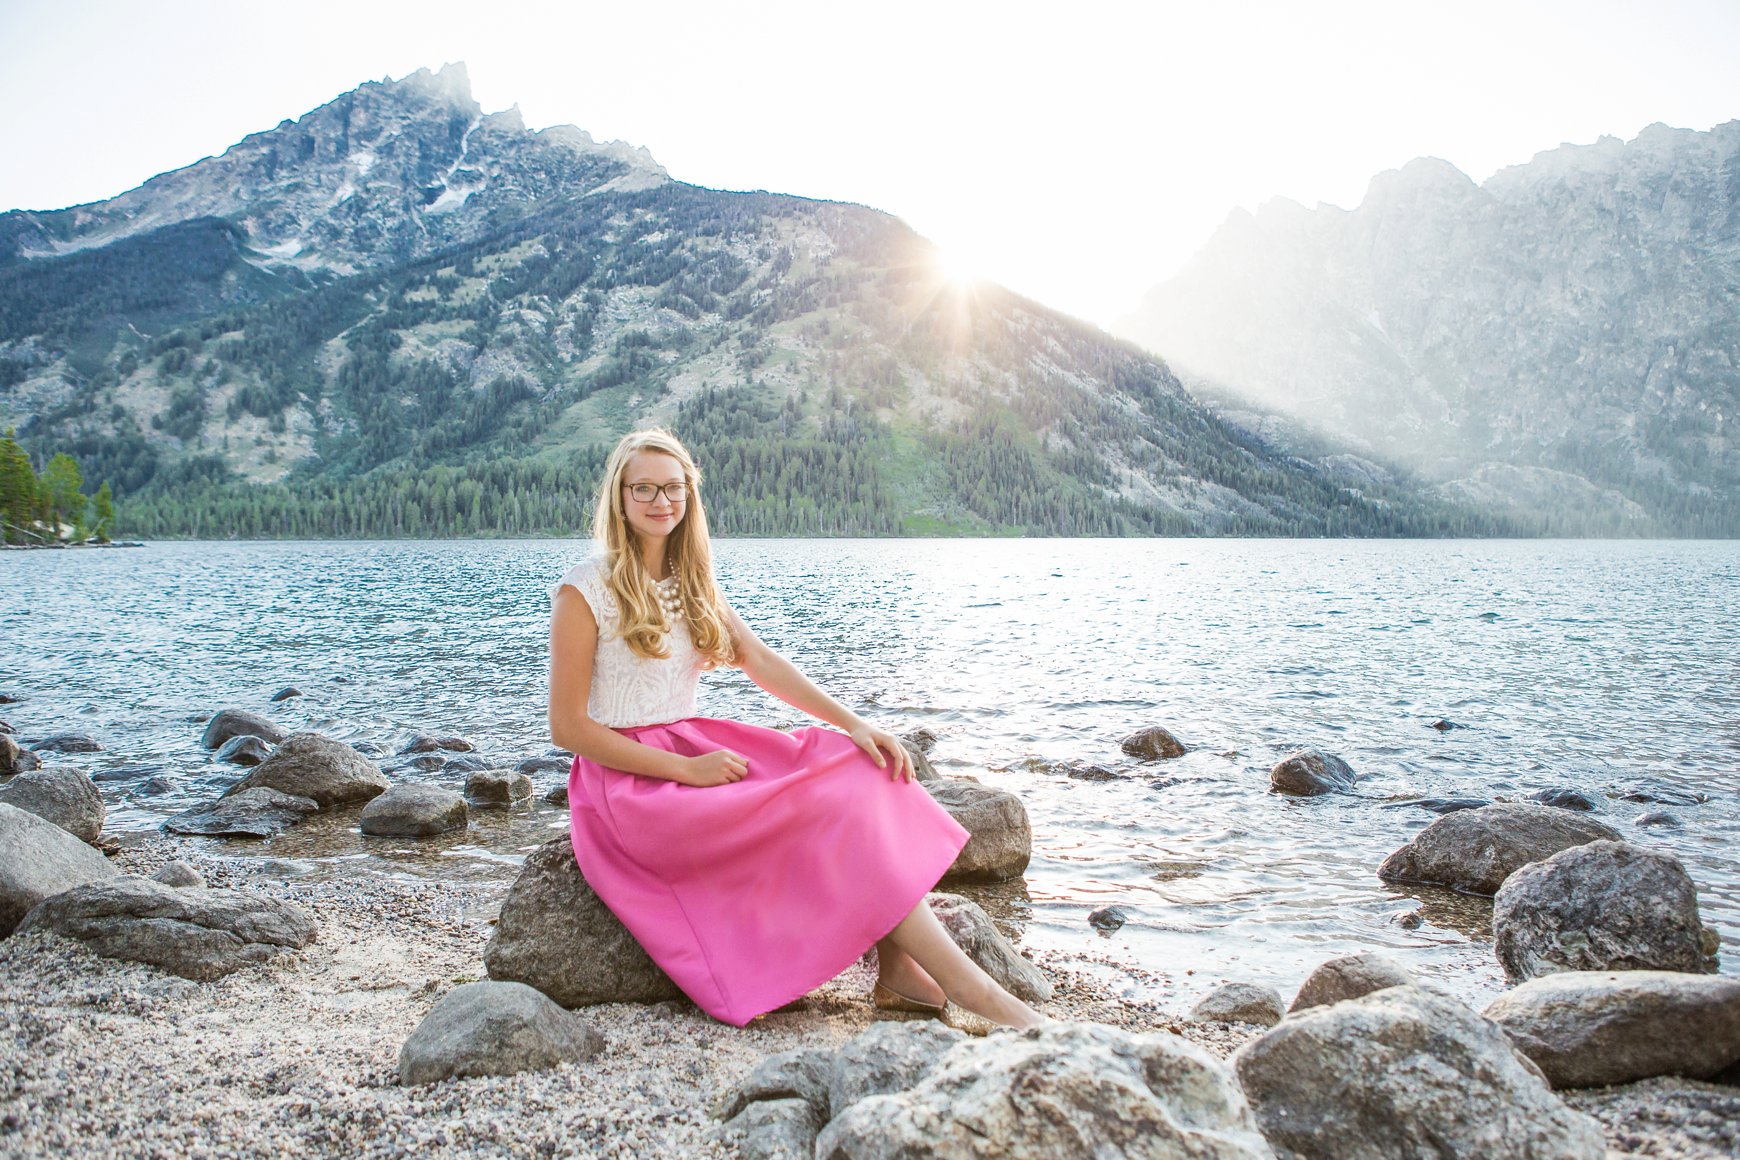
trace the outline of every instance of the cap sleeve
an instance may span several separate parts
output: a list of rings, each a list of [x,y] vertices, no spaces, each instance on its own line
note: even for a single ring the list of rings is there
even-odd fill
[[[565,586],[574,588],[585,598],[601,631],[613,624],[617,614],[616,601],[605,579],[603,553],[596,553],[568,570],[550,589],[551,600]]]

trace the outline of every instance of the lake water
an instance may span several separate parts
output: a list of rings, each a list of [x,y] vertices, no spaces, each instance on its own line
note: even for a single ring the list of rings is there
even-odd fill
[[[968,774],[1021,795],[1034,823],[1034,860],[1026,879],[985,899],[1031,946],[1086,953],[1129,992],[1181,1005],[1223,977],[1272,982],[1288,993],[1316,963],[1337,954],[1377,948],[1479,1000],[1499,989],[1483,901],[1380,883],[1375,867],[1435,815],[1401,803],[1416,797],[1520,798],[1537,789],[1572,785],[1604,800],[1599,816],[1634,839],[1679,855],[1699,885],[1705,922],[1722,932],[1724,973],[1740,970],[1740,665],[1740,544],[1699,542],[1139,540],[722,541],[717,552],[724,590],[754,629],[840,699],[899,732],[926,725],[941,737],[932,756],[943,773]],[[547,586],[586,550],[579,541],[165,543],[132,550],[0,553],[0,690],[21,699],[0,711],[25,739],[57,732],[93,733],[106,751],[67,759],[100,780],[113,833],[150,831],[168,815],[216,795],[237,773],[198,747],[199,717],[231,705],[393,752],[411,731],[459,733],[508,763],[550,751],[545,731]],[[509,877],[526,851],[565,827],[565,814],[543,804],[511,814],[476,814],[469,832],[423,843],[360,837],[354,815],[311,822],[267,843],[213,842],[225,853],[300,858],[320,873]],[[1290,749],[1308,744],[1340,755],[1364,776],[1356,794],[1294,801],[1266,793],[1268,768]],[[728,671],[704,678],[701,712],[778,726],[799,716]],[[1195,747],[1183,758],[1143,766],[1119,754],[1122,735],[1158,722]],[[1696,805],[1635,804],[1616,795],[1635,788],[1708,794]],[[1074,781],[1045,762],[1106,763],[1127,779]],[[1109,936],[1087,925],[1088,912],[1114,903],[1131,917]],[[1638,816],[1666,807],[1678,828],[1636,827]],[[286,684],[307,696],[268,706]],[[1417,909],[1425,922],[1408,930],[1396,918]],[[402,774],[457,785],[464,776]]]

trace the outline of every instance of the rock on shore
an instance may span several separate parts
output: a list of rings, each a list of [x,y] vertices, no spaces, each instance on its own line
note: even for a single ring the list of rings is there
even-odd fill
[[[314,799],[263,787],[257,787],[232,793],[213,802],[192,808],[166,820],[162,827],[168,832],[191,835],[265,838],[278,834],[320,808]]]
[[[1677,857],[1617,841],[1597,841],[1565,850],[1515,871],[1497,892],[1493,915],[1495,951],[1510,983],[1557,971],[1650,970],[1714,973],[1717,963],[1704,944],[1716,945],[1715,932],[1706,932],[1700,921],[1696,887]]]
[[[954,894],[930,893],[925,900],[954,941],[978,965],[1007,991],[1028,1003],[1045,1003],[1053,998],[1053,987],[1038,967],[1022,956],[998,930],[988,915],[976,903]]]
[[[364,802],[386,791],[390,785],[379,767],[350,746],[315,733],[297,733],[283,740],[272,754],[226,792],[226,797],[257,788],[270,788],[286,794],[313,799],[323,809]]]
[[[360,815],[359,824],[363,833],[378,836],[413,837],[429,836],[467,827],[469,817],[466,799],[457,792],[429,785],[399,784],[369,801]]]
[[[1031,857],[1031,826],[1025,807],[1015,795],[968,779],[939,777],[923,783],[925,789],[972,836],[943,878],[943,882],[993,882],[1017,877],[1025,872]]]
[[[583,1062],[603,1051],[604,1041],[581,1017],[570,1013],[533,988],[518,983],[485,981],[462,985],[447,993],[422,1021],[402,1046],[398,1064],[399,1082],[404,1085],[426,1084],[449,1078],[512,1074],[554,1067],[565,1062]]]
[[[1363,996],[1389,987],[1415,985],[1418,981],[1411,973],[1386,956],[1369,952],[1329,960],[1314,970],[1303,983],[1288,1011],[1295,1013]]]
[[[1675,972],[1642,970],[1605,972],[1565,971],[1530,980],[1499,996],[1484,1011],[1541,1070],[1555,1088],[1615,1085],[1667,1074],[1709,1080],[1740,1064],[1740,980]]]
[[[0,802],[28,811],[58,826],[82,841],[94,845],[100,837],[106,817],[106,807],[94,781],[80,770],[64,767],[47,767],[20,774],[0,789]]]
[[[1378,871],[1380,877],[1393,882],[1436,884],[1475,894],[1494,895],[1510,874],[1528,863],[1539,861],[1570,847],[1598,840],[1621,840],[1621,835],[1610,827],[1580,814],[1547,806],[1501,803],[1477,809],[1458,811],[1440,817],[1385,860]]]
[[[0,939],[10,935],[29,912],[46,898],[87,883],[113,877],[118,873],[102,854],[58,826],[27,811],[0,802]]]

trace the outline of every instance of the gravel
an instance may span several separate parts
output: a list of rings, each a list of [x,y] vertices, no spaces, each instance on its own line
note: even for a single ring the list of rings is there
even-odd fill
[[[872,976],[862,964],[801,1001],[736,1031],[682,1003],[600,1005],[581,1012],[608,1044],[595,1060],[544,1071],[401,1088],[395,1079],[400,1045],[447,990],[482,977],[482,952],[506,883],[450,883],[363,876],[349,881],[284,881],[254,860],[218,857],[210,844],[165,838],[117,853],[117,869],[148,875],[177,857],[196,867],[212,887],[240,887],[297,902],[318,919],[319,941],[271,966],[250,967],[212,983],[190,982],[140,965],[107,960],[47,933],[0,940],[0,1152],[9,1157],[251,1157],[313,1152],[368,1157],[514,1155],[734,1157],[709,1113],[714,1102],[767,1053],[844,1043],[878,1017],[866,998]],[[1569,1094],[1573,1106],[1600,1119],[1618,1156],[1710,1157],[1735,1154],[1740,1088],[1654,1079],[1626,1087]],[[1259,1031],[1234,1024],[1192,1024],[1153,1001],[1134,1001],[1119,993],[1095,958],[1051,952],[1035,956],[1056,986],[1047,1014],[1132,1029],[1173,1031],[1223,1058]]]

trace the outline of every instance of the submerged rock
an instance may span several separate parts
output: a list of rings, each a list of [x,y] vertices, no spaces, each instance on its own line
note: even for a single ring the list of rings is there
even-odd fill
[[[44,899],[93,881],[115,877],[117,872],[102,854],[60,827],[28,811],[0,802],[0,938],[10,935],[27,913]]]
[[[1709,799],[1708,793],[1687,789],[1661,781],[1647,781],[1618,792],[1618,796],[1623,800],[1637,803],[1656,804],[1685,807],[1706,803]]]
[[[148,963],[186,978],[204,981],[220,977],[251,963],[267,961],[314,942],[317,930],[311,916],[292,903],[235,890],[180,889],[139,876],[124,876],[74,888],[40,902],[21,922],[19,932],[42,929],[83,942],[91,951],[107,957]]]
[[[322,809],[364,802],[384,792],[390,785],[378,766],[348,745],[315,733],[297,733],[283,740],[274,753],[228,790],[225,795],[233,795],[257,788],[268,788],[287,794],[314,799]]]
[[[1164,727],[1156,725],[1138,731],[1123,738],[1120,743],[1121,751],[1128,755],[1143,760],[1163,760],[1177,757],[1189,752],[1189,747]]]
[[[276,835],[319,809],[318,803],[311,798],[287,794],[266,787],[243,791],[185,811],[166,820],[161,827],[169,832],[193,835],[266,838]]]
[[[454,791],[426,785],[399,784],[371,800],[363,809],[358,822],[363,833],[378,836],[411,837],[430,836],[466,827],[468,823],[467,803],[462,795]]]
[[[1294,752],[1275,765],[1270,772],[1270,791],[1297,796],[1315,796],[1352,790],[1359,778],[1344,760],[1311,748]]]
[[[67,733],[48,736],[37,740],[31,743],[32,750],[39,754],[51,752],[66,754],[91,753],[103,751],[103,746],[94,738],[88,735]]]
[[[1125,910],[1116,906],[1107,906],[1092,911],[1088,917],[1088,923],[1103,933],[1113,933],[1127,923],[1129,916]]]
[[[1561,809],[1516,803],[1500,803],[1472,810],[1454,812],[1438,819],[1386,859],[1377,873],[1386,881],[1437,884],[1476,894],[1493,895],[1508,876],[1523,865],[1546,858],[1563,849],[1593,841],[1620,839],[1618,832],[1594,820]]]
[[[259,737],[249,734],[233,736],[223,743],[214,756],[215,760],[243,766],[254,766],[259,764],[272,754],[270,746]]]
[[[1243,1023],[1272,1028],[1286,1015],[1286,1007],[1280,994],[1273,987],[1239,982],[1233,982],[1219,986],[1202,998],[1191,1010],[1187,1018],[1192,1023],[1212,1022]]]
[[[10,776],[40,768],[41,761],[31,750],[24,748],[10,734],[0,734],[0,776]]]
[[[1677,857],[1618,841],[1599,841],[1567,849],[1512,873],[1497,894],[1493,911],[1494,949],[1509,981],[1516,982],[1559,971],[1647,970],[1715,972],[1716,962],[1705,956],[1696,887]]]
[[[569,773],[572,763],[572,758],[558,757],[528,757],[518,762],[514,768],[516,772],[529,775],[544,772],[559,772],[565,774]]]
[[[586,882],[575,861],[569,837],[563,836],[545,843],[529,856],[502,904],[499,919],[484,953],[484,964],[491,979],[527,983],[566,1008],[606,1002],[655,1002],[683,997],[680,990],[656,964]]]
[[[603,1051],[604,1039],[579,1016],[569,1012],[529,986],[511,982],[480,981],[455,987],[427,1014],[401,1048],[398,1066],[399,1083],[407,1086],[431,1083],[448,1078],[499,1075],[552,1068],[566,1062],[583,1062]]]
[[[61,828],[80,840],[93,845],[99,840],[106,817],[106,806],[94,782],[80,770],[64,767],[49,767],[18,774],[0,790],[0,801],[36,815]]]
[[[1355,998],[1394,986],[1414,985],[1418,982],[1413,975],[1394,961],[1380,954],[1368,952],[1362,954],[1340,957],[1323,963],[1306,978],[1289,1010],[1298,1012]]]
[[[958,1043],[909,1087],[858,1099],[837,1113],[815,1142],[814,1156],[828,1160],[922,1160],[926,1158],[998,1157],[1082,1160],[1105,1157],[1149,1158],[1202,1157],[1217,1160],[1254,1160],[1273,1156],[1231,1074],[1205,1051],[1173,1034],[1139,1035],[1096,1024],[1051,1024],[1018,1034],[1000,1034]]]
[[[1234,1054],[1232,1061],[1264,1135],[1281,1156],[1330,1160],[1390,1160],[1395,1157],[1515,1157],[1536,1160],[1600,1160],[1606,1153],[1605,1136],[1595,1120],[1566,1108],[1496,1025],[1454,1001],[1413,987],[1394,987],[1292,1016]]]
[[[285,739],[284,731],[268,718],[239,709],[226,709],[219,712],[210,719],[201,739],[201,745],[207,749],[217,749],[233,737],[251,735],[270,745],[277,745]]]
[[[304,696],[301,690],[293,686],[286,686],[278,691],[269,699],[271,703],[278,703],[292,698]]]
[[[1539,1068],[1555,1088],[1603,1086],[1630,1083],[1658,1075],[1675,1075],[1693,1079],[1713,1079],[1740,1062],[1740,979],[1639,969],[1635,971],[1562,972],[1529,980],[1498,997],[1484,1011]]]
[[[437,752],[435,751],[469,752],[475,747],[468,740],[455,736],[440,737],[426,734],[413,734],[398,751],[398,756]]]
[[[1581,790],[1569,787],[1556,787],[1538,791],[1529,795],[1530,799],[1546,806],[1581,812],[1594,812],[1600,808],[1600,802],[1596,797]]]
[[[965,779],[939,777],[923,784],[927,791],[971,835],[968,842],[944,876],[943,882],[1001,881],[1024,874],[1031,857],[1031,828],[1026,810],[1017,796]]]

